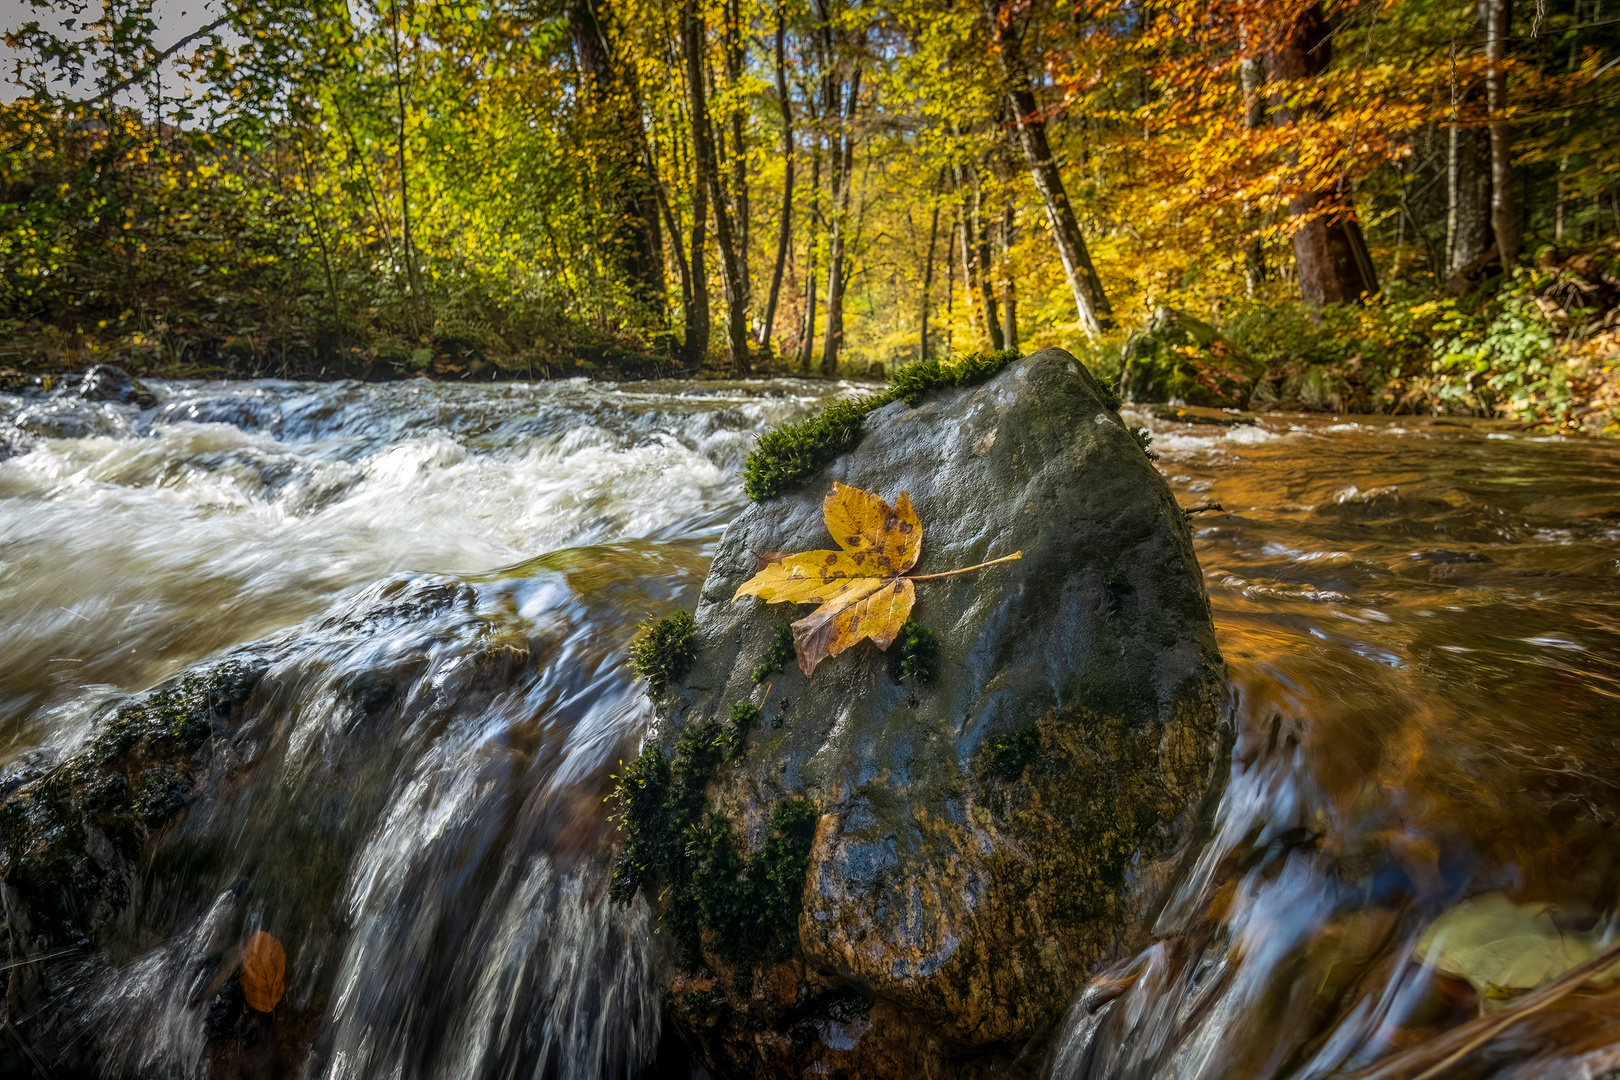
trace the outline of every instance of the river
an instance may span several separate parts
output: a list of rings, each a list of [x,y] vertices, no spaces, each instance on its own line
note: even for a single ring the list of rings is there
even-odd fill
[[[233,737],[215,813],[169,830],[143,873],[117,948],[58,964],[63,1032],[99,1032],[108,1075],[205,1076],[224,944],[262,928],[285,942],[289,971],[273,1070],[336,1078],[632,1075],[661,1045],[648,909],[607,903],[602,888],[612,772],[633,753],[651,715],[621,656],[640,622],[692,603],[714,544],[743,501],[736,474],[755,434],[857,388],[812,382],[462,385],[415,380],[393,383],[152,383],[154,407],[0,395],[0,767],[18,777],[76,750],[120,696],[233,655],[263,666],[274,699]],[[1499,1007],[1517,991],[1456,970],[1432,929],[1474,896],[1568,946],[1534,985],[1611,940],[1620,867],[1620,447],[1447,420],[1277,415],[1189,424],[1140,414],[1181,504],[1220,503],[1193,523],[1231,684],[1237,735],[1230,779],[1203,859],[1158,916],[1154,944],[1105,973],[1042,1051],[1053,1077],[1343,1076]],[[1476,1075],[1600,1075],[1620,1064],[1608,997],[1563,1001],[1470,1057]]]

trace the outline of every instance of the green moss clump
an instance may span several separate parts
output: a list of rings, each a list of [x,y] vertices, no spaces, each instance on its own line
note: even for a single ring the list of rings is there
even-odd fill
[[[1146,427],[1139,427],[1131,430],[1131,435],[1139,447],[1150,460],[1158,460],[1158,455],[1148,450],[1154,438]]]
[[[1117,412],[1124,403],[1122,396],[1115,386],[1101,382],[1099,385],[1102,392],[1103,404],[1111,411]]]
[[[815,417],[793,424],[784,425],[761,436],[745,462],[742,473],[744,490],[751,501],[759,502],[800,486],[843,452],[853,447],[859,438],[866,414],[886,403],[880,395],[856,401],[837,403]]]
[[[681,611],[654,623],[642,625],[643,633],[633,642],[630,652],[630,665],[635,674],[647,678],[652,694],[661,694],[670,683],[683,678],[696,658],[696,622],[691,612]]]
[[[908,618],[891,646],[888,667],[889,674],[899,683],[910,679],[921,684],[931,683],[934,676],[938,650],[937,638],[934,632]]]
[[[1029,721],[1010,732],[992,738],[989,742],[989,750],[985,770],[991,776],[1004,782],[1016,782],[1022,777],[1025,767],[1034,759],[1040,748],[1040,736],[1037,721]]]
[[[987,355],[971,354],[949,361],[920,361],[901,366],[889,377],[889,390],[860,400],[836,403],[820,414],[798,423],[785,425],[761,436],[742,469],[743,488],[751,501],[760,502],[803,485],[840,454],[853,447],[859,439],[866,415],[898,399],[914,407],[933,389],[964,387],[985,382],[1021,355],[1017,349],[1006,349]]]
[[[797,921],[817,811],[804,799],[785,799],[772,810],[770,833],[760,851],[749,858],[739,850],[729,821],[721,813],[706,811],[706,787],[715,770],[759,718],[759,709],[748,702],[733,705],[729,726],[709,718],[682,731],[669,755],[649,746],[626,767],[614,792],[621,809],[625,838],[610,888],[611,897],[625,903],[638,891],[663,903],[664,917],[688,969],[702,964],[704,930],[715,931],[711,946],[724,961],[735,966],[738,982],[751,983],[753,966],[785,948]]]
[[[990,354],[970,354],[955,360],[943,362],[935,360],[919,361],[901,366],[890,377],[890,390],[886,396],[888,400],[900,399],[915,408],[927,393],[935,389],[965,387],[986,381],[1022,355],[1017,348],[1001,350]]]
[[[783,670],[788,662],[795,657],[795,648],[790,623],[782,623],[776,627],[771,641],[760,661],[753,669],[751,675],[753,683],[759,684],[767,678]]]

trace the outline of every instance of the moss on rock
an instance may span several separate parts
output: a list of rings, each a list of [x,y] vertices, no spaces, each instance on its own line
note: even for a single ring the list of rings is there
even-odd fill
[[[150,837],[181,815],[193,796],[195,757],[215,733],[218,723],[245,702],[264,671],[263,666],[231,659],[203,673],[192,673],[120,705],[78,753],[46,769],[11,773],[0,798],[0,876],[19,901],[8,913],[13,931],[26,930],[26,948],[89,947],[101,929],[128,901],[135,865]]]
[[[745,462],[742,473],[745,494],[756,503],[802,486],[834,459],[857,444],[867,414],[900,399],[915,408],[931,390],[972,386],[988,380],[1022,355],[1014,348],[988,354],[970,354],[948,361],[929,360],[903,365],[891,374],[886,392],[854,401],[836,403],[814,417],[775,429],[761,436]]]
[[[633,671],[648,680],[650,690],[655,695],[662,693],[667,685],[682,678],[690,668],[696,657],[696,624],[691,612],[681,611],[643,627],[643,632],[631,646],[630,663]]]

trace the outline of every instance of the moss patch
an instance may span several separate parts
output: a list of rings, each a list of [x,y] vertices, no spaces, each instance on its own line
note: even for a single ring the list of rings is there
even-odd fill
[[[228,660],[204,674],[194,673],[119,706],[82,751],[46,770],[6,777],[8,790],[0,804],[0,875],[20,900],[12,916],[27,923],[31,943],[45,947],[90,947],[99,931],[127,902],[135,865],[152,835],[178,817],[193,797],[195,757],[224,719],[246,701],[263,672],[263,666]]]
[[[642,625],[643,632],[633,643],[630,650],[630,665],[635,674],[647,678],[652,694],[659,695],[671,683],[683,678],[696,658],[696,622],[691,612],[681,611],[656,622]]]
[[[891,374],[886,392],[855,401],[836,403],[815,417],[776,429],[761,436],[744,464],[742,474],[744,489],[751,501],[759,502],[801,487],[840,454],[853,447],[859,439],[866,415],[898,399],[915,408],[926,394],[936,389],[964,387],[985,382],[1022,355],[1016,349],[1007,349],[989,355],[971,354],[949,361],[921,361],[901,366]]]
[[[757,684],[774,674],[781,672],[795,656],[795,649],[790,623],[782,623],[776,627],[771,641],[760,661],[751,672],[752,681]]]
[[[711,931],[710,946],[723,961],[734,966],[738,983],[751,983],[754,966],[786,950],[797,922],[817,810],[805,799],[784,799],[772,811],[769,834],[759,852],[749,857],[740,850],[727,817],[707,809],[706,786],[718,767],[738,751],[759,714],[757,706],[738,702],[727,724],[711,718],[690,725],[680,734],[669,756],[651,745],[626,767],[614,792],[621,809],[625,838],[609,893],[625,903],[638,891],[664,905],[664,918],[689,970],[703,963],[705,931]]]
[[[898,682],[909,680],[922,684],[930,683],[933,679],[938,650],[937,636],[932,631],[908,618],[889,649],[888,672]]]

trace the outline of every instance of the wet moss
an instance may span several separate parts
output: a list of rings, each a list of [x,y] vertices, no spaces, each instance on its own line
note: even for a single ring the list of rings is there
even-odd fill
[[[775,628],[772,639],[761,659],[751,672],[752,681],[757,684],[774,674],[782,671],[795,656],[795,648],[790,623],[782,623]]]
[[[742,471],[744,489],[751,501],[759,502],[801,487],[831,461],[858,443],[866,415],[898,399],[915,408],[927,393],[937,389],[965,387],[984,382],[1021,356],[1017,349],[1008,349],[987,355],[974,353],[950,361],[921,361],[901,366],[891,374],[887,391],[859,400],[836,403],[815,417],[783,426],[760,436]]]
[[[232,660],[203,673],[192,673],[119,706],[81,752],[36,775],[16,777],[0,804],[0,875],[19,901],[17,915],[30,927],[31,944],[53,947],[89,946],[102,926],[128,902],[128,882],[150,836],[176,818],[191,799],[194,755],[211,737],[219,721],[247,700],[264,667]]]
[[[648,680],[650,690],[654,695],[661,694],[669,684],[680,680],[689,670],[696,657],[696,622],[691,612],[681,611],[656,622],[643,625],[642,632],[631,645],[630,666],[636,674]]]
[[[937,636],[930,630],[914,621],[907,619],[889,650],[888,672],[898,682],[909,680],[921,684],[929,684],[933,679],[938,650]]]
[[[716,769],[737,749],[760,714],[757,706],[738,702],[727,724],[709,718],[686,727],[667,756],[656,747],[647,747],[624,771],[615,790],[625,835],[609,894],[623,903],[639,892],[663,904],[663,918],[689,970],[703,963],[705,931],[716,956],[734,968],[739,985],[751,983],[753,966],[785,950],[796,925],[817,810],[804,799],[784,799],[772,811],[769,833],[759,851],[749,857],[738,848],[731,823],[723,814],[707,809],[706,788]]]

